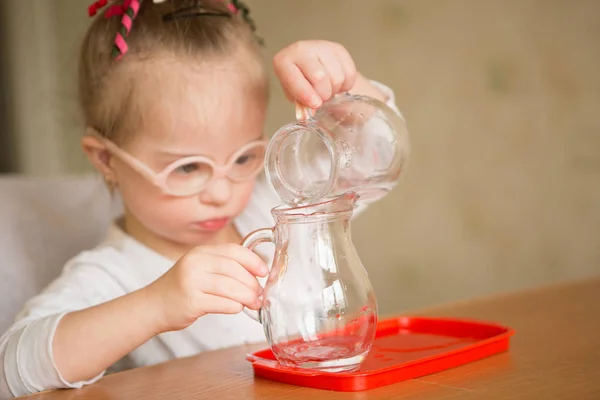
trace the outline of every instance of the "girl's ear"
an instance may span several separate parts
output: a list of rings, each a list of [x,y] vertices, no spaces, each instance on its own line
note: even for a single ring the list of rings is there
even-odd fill
[[[107,183],[111,182],[116,183],[116,176],[111,166],[111,155],[102,141],[99,134],[93,128],[87,127],[85,136],[81,139],[81,145],[90,162],[99,173],[103,176]]]

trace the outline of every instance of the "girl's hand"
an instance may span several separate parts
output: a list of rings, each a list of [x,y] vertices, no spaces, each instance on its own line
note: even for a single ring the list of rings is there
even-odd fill
[[[187,327],[200,317],[208,313],[219,313],[232,314],[240,312],[244,305],[257,310],[260,305],[258,301],[261,289],[255,276],[265,276],[268,272],[266,265],[255,253],[239,245],[228,244],[195,248],[182,257],[171,269],[151,284],[138,290],[95,306],[67,313],[58,323],[52,346],[55,365],[65,379],[74,382],[91,379],[142,344],[158,334]]]
[[[244,306],[257,310],[260,306],[259,297],[263,290],[255,277],[268,275],[268,268],[260,257],[251,251],[239,245],[226,244],[222,245],[199,247],[192,250],[185,255],[165,274],[147,287],[150,297],[157,300],[156,306],[160,316],[160,332],[184,329],[202,316],[209,313],[230,314],[240,313]]]
[[[275,72],[281,82],[286,96],[292,101],[297,101],[303,105],[314,109],[320,107],[322,103],[338,93],[349,91],[354,87],[357,80],[358,74],[352,58],[348,52],[342,45],[327,41],[313,40],[315,41],[300,41],[287,46],[274,57],[273,64]]]

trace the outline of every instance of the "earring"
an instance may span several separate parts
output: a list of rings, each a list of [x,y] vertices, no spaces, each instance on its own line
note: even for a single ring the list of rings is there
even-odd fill
[[[105,176],[104,179],[105,179],[105,183],[109,189],[111,191],[112,191],[117,187],[117,183],[108,176]]]

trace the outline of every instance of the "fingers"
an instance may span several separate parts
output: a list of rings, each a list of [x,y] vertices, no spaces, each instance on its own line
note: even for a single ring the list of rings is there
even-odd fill
[[[247,286],[234,278],[227,276],[214,274],[208,276],[204,281],[199,283],[203,293],[231,300],[252,309],[259,309],[261,304],[257,292],[251,289]],[[215,312],[215,305],[207,303],[203,306],[209,308],[211,312]],[[231,305],[227,305],[222,302],[216,305],[217,306],[221,305],[229,307]],[[237,310],[238,312],[242,310]]]
[[[268,273],[268,268],[263,260],[254,252],[240,245],[234,244],[227,244],[225,245],[205,247],[204,246],[203,251],[209,254],[226,258],[235,261],[250,273],[255,276],[265,277]]]
[[[331,89],[332,89],[329,97],[323,97],[324,102],[332,96],[344,91],[348,90],[344,88],[349,86],[347,74],[349,73],[350,67],[344,66],[341,59],[333,52],[329,52],[318,56],[323,67],[327,72],[328,78],[330,82]]]
[[[342,84],[338,93],[343,92],[349,91],[355,86],[358,74],[355,64],[349,52],[341,45],[337,45],[334,50],[338,60],[344,72],[344,83]]]
[[[326,66],[322,62],[319,56],[308,55],[296,61],[296,65],[310,85],[319,97],[320,102],[328,100],[334,94],[331,79],[330,72]]]
[[[224,245],[203,248],[203,254],[213,257],[208,263],[204,263],[205,270],[210,274],[214,274],[233,279],[242,284],[254,294],[259,295],[262,293],[262,288],[256,278],[256,276],[264,276],[268,274],[268,269],[263,260],[256,254],[250,250],[235,244],[228,244]]]
[[[243,310],[244,305],[236,301],[227,298],[214,295],[205,294],[203,298],[203,304],[202,308],[207,310],[208,313],[223,314],[237,314]]]
[[[293,103],[297,100],[296,99],[288,90],[284,88],[283,90],[284,92],[285,97],[291,102]]]
[[[254,292],[258,294],[262,293],[262,288],[255,276],[253,275],[241,265],[237,262],[233,260],[224,258],[218,258],[210,267],[210,272],[215,274],[229,277],[234,279],[243,284]]]
[[[290,45],[277,54],[273,61],[275,71],[283,87],[286,96],[295,100],[305,106],[312,108],[319,108],[322,103],[338,93],[349,91],[354,87],[357,76],[356,68],[351,56],[344,47],[336,43],[325,41],[302,41]]]
[[[283,60],[278,62],[274,62],[274,66],[275,72],[279,79],[286,94],[287,95],[302,104],[312,108],[319,108],[322,102],[320,95],[316,91],[300,69],[292,60]],[[279,60],[277,57],[275,60]]]
[[[256,277],[268,275],[268,269],[263,260],[256,254],[240,245],[230,244],[222,245],[197,247],[186,254],[167,272],[150,285],[156,289],[150,292],[161,298],[162,310],[161,314],[169,315],[165,330],[182,329],[186,327],[196,319],[208,313],[219,313],[232,314],[239,313],[245,307],[256,310],[260,308],[261,302],[262,289]]]

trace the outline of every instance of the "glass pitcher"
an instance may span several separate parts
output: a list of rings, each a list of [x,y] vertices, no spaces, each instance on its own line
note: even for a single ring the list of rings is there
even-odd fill
[[[256,230],[244,239],[243,246],[253,249],[260,243],[271,242],[275,244],[275,253],[270,273],[265,286],[260,311],[244,310],[250,317],[262,323],[266,337],[276,358],[282,365],[316,369],[333,372],[355,370],[359,367],[369,350],[374,339],[377,320],[377,306],[370,282],[351,239],[350,221],[358,196],[351,192],[322,203],[301,207],[278,206],[271,211],[276,223],[273,228]]]
[[[265,170],[267,179],[280,198],[288,205],[310,204],[340,195],[348,191],[353,191],[360,195],[360,202],[370,202],[381,199],[395,184],[409,156],[409,138],[404,119],[395,111],[379,100],[364,95],[352,95],[345,93],[336,96],[323,104],[313,115],[311,110],[297,106],[297,122],[285,126],[278,130],[271,139],[265,155]]]

